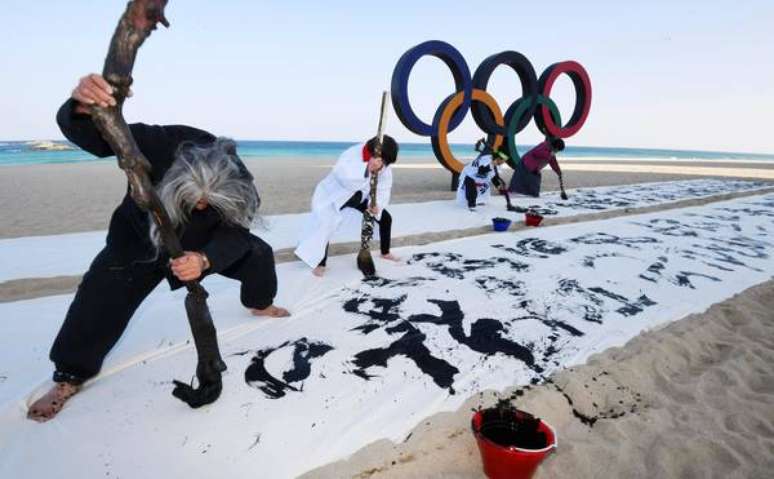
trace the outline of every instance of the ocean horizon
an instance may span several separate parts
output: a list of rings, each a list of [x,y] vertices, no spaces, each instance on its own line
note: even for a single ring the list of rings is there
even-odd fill
[[[774,162],[774,154],[641,148],[569,146],[560,154],[565,158],[636,159],[643,160],[700,161],[755,161]],[[0,141],[0,166],[91,162],[98,161],[114,161],[114,157],[104,158],[97,158],[66,141],[18,141]],[[345,149],[356,142],[328,141],[307,141],[237,140],[239,155],[245,159],[278,158],[286,157],[316,159],[335,158]],[[435,158],[430,143],[411,143],[403,142],[401,146],[400,154],[405,157],[420,158]],[[454,155],[461,157],[469,157],[476,155],[471,144],[451,144]],[[530,146],[519,145],[519,152],[529,151]]]

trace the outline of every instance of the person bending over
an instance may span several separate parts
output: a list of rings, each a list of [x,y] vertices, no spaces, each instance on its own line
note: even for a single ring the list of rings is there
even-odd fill
[[[106,356],[122,335],[136,309],[163,279],[167,279],[172,289],[182,288],[184,281],[193,281],[217,273],[241,282],[241,303],[255,315],[275,317],[289,316],[288,311],[272,304],[278,288],[272,247],[249,232],[249,227],[260,205],[260,199],[251,175],[238,156],[234,142],[188,126],[152,126],[137,122],[129,128],[140,149],[152,166],[149,176],[181,240],[185,255],[172,261],[161,248],[159,232],[147,213],[140,209],[128,193],[112,215],[105,246],[98,254],[83,277],[50,352],[50,357],[55,367],[53,378],[55,386],[29,408],[28,418],[43,422],[55,416],[69,398],[78,392],[85,381],[97,375]],[[98,132],[88,113],[88,105],[115,105],[111,86],[99,75],[93,74],[82,78],[58,113],[57,122],[66,137],[84,150],[98,157],[107,157],[115,154]]]
[[[466,205],[470,211],[475,211],[475,206],[486,204],[491,196],[490,183],[500,190],[505,189],[505,183],[498,174],[497,167],[502,165],[506,161],[506,157],[500,154],[493,155],[492,149],[484,141],[479,140],[475,148],[480,152],[479,156],[469,164],[465,166],[461,173],[462,180],[459,184],[457,192],[457,202]]]
[[[332,171],[316,186],[312,199],[310,219],[302,235],[295,253],[302,260],[313,269],[315,276],[322,276],[325,272],[328,250],[328,244],[344,219],[343,210],[351,208],[362,213],[367,209],[373,214],[379,226],[381,257],[395,262],[400,259],[390,253],[392,218],[386,207],[389,203],[392,185],[392,170],[390,166],[397,160],[399,146],[392,137],[384,135],[381,158],[373,155],[377,139],[372,137],[368,142],[355,145],[341,153]],[[378,174],[376,205],[369,204],[370,176]]]
[[[525,154],[519,162],[510,182],[509,191],[533,197],[539,197],[540,193],[542,177],[541,172],[548,164],[559,177],[561,185],[562,181],[562,173],[556,157],[556,153],[564,150],[565,146],[564,141],[558,138],[547,138],[546,140],[535,147]]]

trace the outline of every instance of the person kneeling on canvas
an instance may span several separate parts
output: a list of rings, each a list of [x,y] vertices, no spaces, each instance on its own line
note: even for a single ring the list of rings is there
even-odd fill
[[[327,261],[328,245],[332,237],[344,220],[344,214],[348,208],[362,213],[367,209],[373,214],[379,226],[381,257],[388,260],[396,261],[400,259],[390,253],[392,218],[386,207],[389,203],[392,185],[392,171],[390,167],[397,159],[399,147],[392,137],[384,135],[381,158],[373,155],[377,139],[373,138],[367,142],[354,145],[341,154],[333,169],[316,187],[312,198],[310,219],[294,254],[312,268],[315,275],[320,277],[324,274]],[[370,177],[378,174],[376,205],[369,205]]]
[[[210,274],[217,273],[241,282],[241,303],[255,315],[275,317],[289,316],[288,311],[272,304],[278,288],[272,248],[264,241],[250,233],[249,227],[261,202],[251,175],[237,155],[235,142],[188,126],[154,126],[138,123],[129,127],[140,149],[151,164],[150,178],[179,236],[185,255],[172,261],[162,250],[158,231],[146,212],[142,211],[127,193],[112,216],[104,249],[98,254],[83,277],[50,352],[50,358],[55,366],[54,387],[29,407],[28,418],[41,422],[55,417],[68,399],[78,392],[84,382],[98,374],[107,355],[120,338],[137,308],[165,277],[173,290],[182,287],[184,281],[196,280]],[[92,74],[81,79],[72,96],[59,110],[57,120],[64,136],[84,150],[98,157],[112,156],[114,152],[98,131],[89,115],[88,104],[115,105],[111,87],[100,75]]]
[[[496,168],[506,162],[506,157],[500,153],[496,153],[493,159],[493,153],[490,147],[480,140],[477,144],[476,150],[481,152],[479,156],[465,167],[461,173],[462,180],[459,185],[457,192],[457,201],[461,204],[466,204],[470,211],[475,211],[476,205],[483,205],[487,203],[491,195],[490,183],[500,190],[505,189],[505,183],[500,177]]]
[[[561,184],[562,178],[562,173],[555,155],[556,152],[563,151],[565,147],[564,140],[557,138],[547,138],[546,140],[535,147],[525,154],[519,162],[510,182],[509,191],[533,197],[539,197],[540,193],[542,177],[541,172],[548,164],[558,176]]]

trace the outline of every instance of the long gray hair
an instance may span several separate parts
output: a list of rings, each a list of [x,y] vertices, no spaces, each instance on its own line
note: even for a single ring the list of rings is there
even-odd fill
[[[252,176],[236,154],[236,145],[234,141],[226,138],[218,138],[213,144],[203,145],[187,142],[179,146],[172,164],[156,188],[160,199],[169,216],[174,229],[178,229],[189,220],[191,212],[198,201],[205,199],[220,215],[223,221],[229,224],[241,226],[249,229],[260,204],[260,198],[254,185]],[[157,250],[161,245],[160,232],[151,218],[150,238]]]

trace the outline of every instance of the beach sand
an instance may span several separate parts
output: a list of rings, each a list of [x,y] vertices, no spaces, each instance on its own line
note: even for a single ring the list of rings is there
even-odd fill
[[[303,478],[402,478],[484,478],[477,446],[469,428],[473,409],[492,406],[500,398],[516,397],[514,404],[548,421],[558,432],[558,449],[538,470],[535,479],[562,478],[769,478],[774,467],[774,374],[771,370],[774,352],[774,281],[769,281],[699,313],[637,337],[621,348],[612,348],[591,358],[587,364],[565,370],[551,377],[551,383],[499,393],[488,391],[469,399],[458,411],[429,417],[399,444],[384,440],[368,446],[348,459],[308,473]],[[576,416],[597,419],[591,428]]]
[[[550,422],[559,432],[560,450],[544,464],[536,477],[768,477],[774,464],[774,378],[769,368],[774,358],[774,282],[770,281],[687,319],[638,337],[622,348],[611,349],[594,357],[589,363],[554,375],[552,384],[531,387],[516,404]],[[0,169],[0,204],[4,205],[0,229],[0,239],[106,229],[111,213],[125,192],[126,178],[112,161],[95,163],[4,167]],[[491,405],[498,395],[488,392],[469,399],[457,413],[444,413],[427,419],[399,445],[384,440],[365,448],[348,460],[312,472],[306,477],[409,478],[482,478],[478,453],[468,427],[472,408]],[[587,187],[706,177],[725,177],[737,171],[736,178],[774,178],[774,164],[734,162],[727,163],[564,160],[567,188]],[[308,160],[292,159],[246,160],[262,195],[262,214],[307,212],[314,185],[325,175],[335,159]],[[395,171],[394,203],[451,199],[449,173],[438,170],[433,159],[409,159]],[[46,279],[21,279],[8,286],[6,301],[72,291],[79,278],[65,277]],[[406,240],[416,245],[477,232],[470,231],[428,235]],[[626,414],[616,419],[599,419],[591,429],[576,418],[572,410],[590,417]],[[545,173],[544,190],[558,189],[555,174]],[[578,222],[593,218],[573,218]]]
[[[126,178],[113,161],[96,161],[90,163],[14,166],[0,167],[0,203],[3,207],[0,238],[46,235],[106,229],[111,215],[125,193]],[[769,175],[767,179],[774,179],[774,163],[653,162],[630,161],[622,162],[584,160],[563,160],[566,188],[588,187],[686,179],[704,177],[727,177],[729,170],[738,171],[736,179],[761,179],[761,170]],[[262,200],[260,212],[265,215],[305,212],[309,210],[311,196],[318,181],[327,174],[335,159],[248,159],[244,160],[255,177]],[[451,176],[432,158],[407,158],[400,160],[394,173],[393,203],[403,203],[451,199],[455,196],[449,189]],[[556,176],[548,169],[544,174],[543,190],[547,191],[559,189]],[[510,170],[505,167],[503,177],[510,179]],[[718,175],[711,174],[710,168],[716,168]]]

